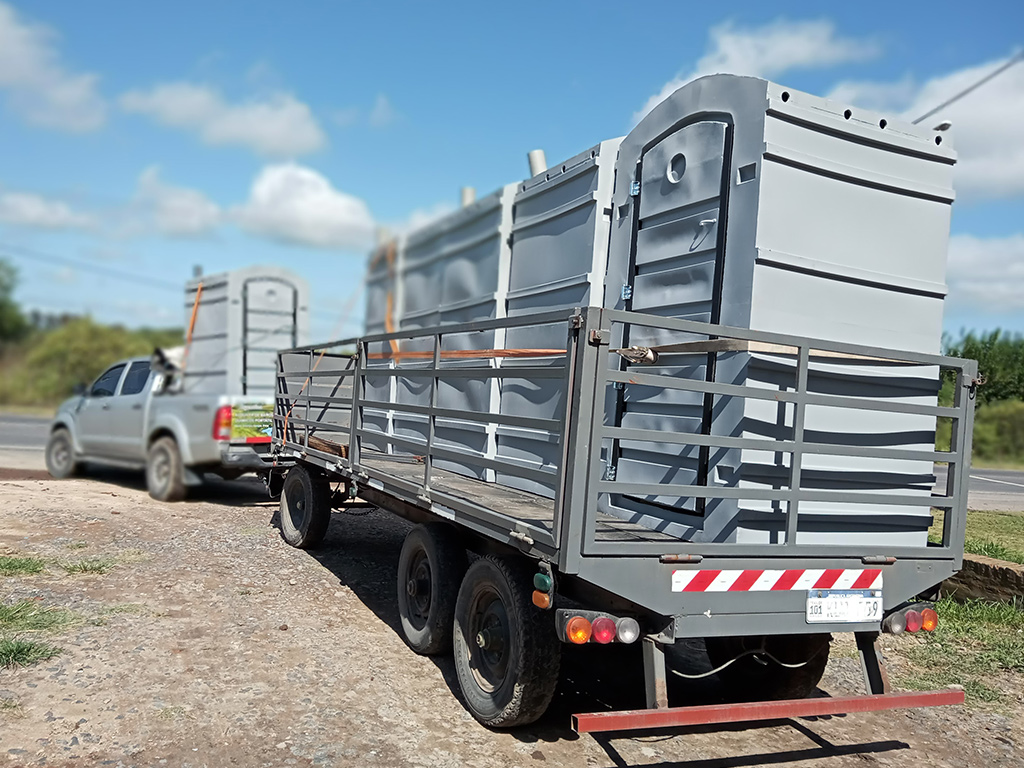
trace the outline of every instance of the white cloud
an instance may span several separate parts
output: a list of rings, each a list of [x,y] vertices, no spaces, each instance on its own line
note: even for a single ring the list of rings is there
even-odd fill
[[[738,27],[731,20],[710,30],[710,49],[689,72],[682,73],[665,84],[658,93],[651,96],[640,111],[633,115],[634,122],[638,121],[678,88],[696,78],[706,74],[725,73],[773,78],[792,70],[822,68],[849,62],[866,60],[880,55],[880,48],[874,41],[837,36],[834,22],[823,20],[792,22],[781,19],[759,27]]]
[[[252,233],[291,243],[327,249],[365,249],[373,241],[374,221],[365,203],[360,199],[335,189],[326,178],[313,170],[293,163],[266,166],[253,181],[249,201],[232,209],[232,217],[242,228]]]
[[[158,85],[147,91],[136,90],[123,94],[119,102],[125,111],[144,114],[165,125],[196,132],[206,144],[243,146],[261,155],[280,157],[292,157],[318,150],[326,144],[326,137],[309,106],[287,93],[277,92],[260,99],[231,105],[215,90],[210,87],[183,82]]]
[[[8,4],[0,3],[0,89],[6,89],[10,107],[30,122],[40,126],[73,132],[82,132],[96,129],[104,123],[106,114],[105,104],[97,91],[98,75],[67,72],[55,47],[56,34],[47,27],[26,22]]]
[[[139,179],[136,197],[136,205],[159,233],[174,237],[189,237],[206,235],[217,227],[221,220],[221,209],[198,190],[168,185],[161,180],[158,167],[154,166],[144,170]]]
[[[1016,234],[1002,238],[980,238],[970,235],[956,235],[951,238],[948,267],[949,299],[950,303],[986,312],[997,312],[1011,310],[1024,310],[1024,234]]]
[[[376,99],[368,117],[368,121],[371,126],[377,128],[385,127],[391,124],[397,120],[399,115],[388,99],[384,94],[379,94]]]
[[[1024,194],[1024,79],[1024,62],[1018,64],[927,120],[928,128],[947,118],[952,121],[954,144],[958,154],[955,187],[961,200],[1009,197]],[[919,85],[910,77],[895,83],[842,82],[834,90],[829,97],[873,109],[891,109],[907,120],[912,120],[929,111],[995,70],[1001,62],[997,61],[967,68],[933,78]]]
[[[76,211],[62,201],[50,199],[32,193],[9,192],[0,194],[0,222],[11,225],[51,230],[88,229],[94,226],[95,222],[92,216]]]
[[[405,234],[424,227],[455,211],[457,206],[452,203],[445,201],[426,208],[417,208],[404,220],[387,228],[395,234]]]

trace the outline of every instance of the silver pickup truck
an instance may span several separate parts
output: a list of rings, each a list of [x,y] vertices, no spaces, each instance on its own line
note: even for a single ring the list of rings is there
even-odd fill
[[[200,484],[204,473],[212,473],[229,480],[248,472],[257,472],[271,488],[270,475],[274,465],[269,452],[271,436],[273,399],[267,397],[185,393],[174,385],[174,377],[154,368],[151,358],[134,358],[111,365],[85,392],[62,403],[53,422],[45,456],[47,469],[57,479],[73,475],[84,461],[146,470],[147,487],[152,498],[165,501],[183,500],[188,487]]]

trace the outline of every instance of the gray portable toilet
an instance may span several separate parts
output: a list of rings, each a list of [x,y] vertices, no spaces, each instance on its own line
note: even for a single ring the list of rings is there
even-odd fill
[[[951,136],[753,78],[717,75],[690,82],[657,106],[622,142],[619,153],[605,306],[660,315],[873,346],[937,354],[941,338],[953,163]],[[778,404],[626,385],[610,419],[623,426],[683,432],[790,439],[793,412]],[[772,453],[624,442],[606,446],[608,469],[621,481],[762,487],[784,487],[789,472]],[[706,507],[693,499],[622,497],[602,500],[605,510],[698,540],[764,542],[780,540],[783,516],[768,502],[709,501]],[[857,505],[853,509],[805,502],[800,508],[800,542],[853,544],[881,540],[894,544],[923,545],[932,519],[927,507]],[[930,462],[815,455],[804,456],[802,487],[930,495],[933,478]],[[810,439],[930,450],[934,443],[935,417],[808,406],[806,428]],[[811,361],[810,389],[934,405],[937,392],[937,371],[882,363]],[[793,381],[794,357],[748,351],[663,356],[653,372],[780,389]],[[682,336],[634,328],[631,336],[612,344],[653,346],[686,341]]]
[[[185,284],[185,328],[190,323],[200,285],[202,285],[191,342],[188,348],[184,378],[184,392],[273,397],[276,391],[277,351],[309,343],[308,283],[290,270],[272,266],[254,266],[247,268],[194,278]]]

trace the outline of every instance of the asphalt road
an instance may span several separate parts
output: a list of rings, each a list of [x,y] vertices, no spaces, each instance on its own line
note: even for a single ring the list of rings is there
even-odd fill
[[[39,417],[0,413],[0,449],[17,449],[35,451],[41,451],[45,448],[50,420]]]
[[[1024,470],[1000,470],[971,468],[968,505],[973,509],[1024,510]],[[44,449],[48,433],[49,419],[39,417],[0,413],[0,449],[26,451],[40,451]],[[935,471],[937,478],[936,489],[944,489],[946,478],[946,466],[936,466]]]

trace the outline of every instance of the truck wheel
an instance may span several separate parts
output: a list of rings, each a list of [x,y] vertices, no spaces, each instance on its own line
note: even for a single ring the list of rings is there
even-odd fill
[[[69,431],[62,427],[54,430],[51,434],[45,452],[45,462],[47,470],[52,477],[59,479],[67,478],[77,474],[78,464],[75,458],[72,439]]]
[[[460,584],[467,569],[466,552],[449,526],[439,523],[415,526],[407,535],[401,551],[397,573],[398,608],[403,636],[410,648],[422,656],[450,652],[452,645],[452,631],[456,600]]]
[[[181,456],[175,440],[168,435],[155,440],[147,454],[146,475],[147,488],[151,497],[159,501],[171,502],[183,500],[186,494]]]
[[[716,668],[750,650],[763,648],[764,652],[745,655],[717,674],[723,684],[730,698],[753,695],[768,700],[805,698],[813,693],[824,672],[829,656],[831,634],[804,634],[754,637],[705,638],[705,645],[712,667]]]
[[[285,477],[280,499],[280,518],[282,535],[286,542],[294,547],[305,549],[314,548],[323,540],[330,522],[331,508],[329,482],[319,474],[299,463],[289,469]]]
[[[534,722],[545,712],[554,694],[560,662],[560,650],[551,614],[535,609],[531,602],[532,575],[520,562],[486,555],[477,560],[469,567],[459,591],[456,605],[453,643],[456,669],[465,703],[473,716],[484,725],[507,728]]]

